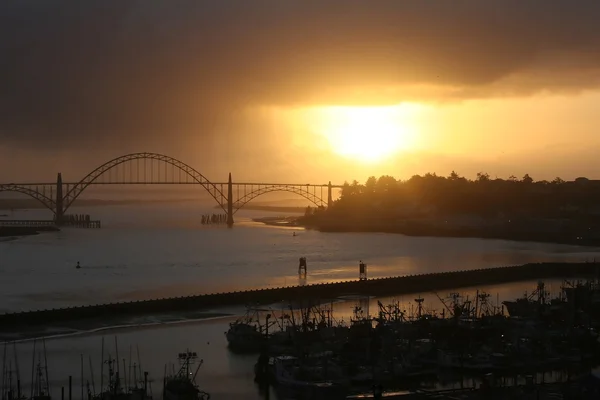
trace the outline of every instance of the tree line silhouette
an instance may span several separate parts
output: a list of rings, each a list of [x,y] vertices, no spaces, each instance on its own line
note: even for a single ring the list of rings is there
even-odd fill
[[[343,218],[351,217],[372,219],[387,218],[394,216],[416,217],[423,216],[443,216],[461,214],[478,215],[484,217],[491,217],[524,215],[550,218],[588,216],[594,213],[596,207],[600,206],[600,182],[580,178],[568,182],[558,177],[551,181],[536,181],[527,173],[521,179],[511,175],[508,179],[493,179],[486,173],[478,173],[476,179],[470,180],[453,171],[447,176],[439,176],[434,173],[414,176],[407,180],[398,180],[391,176],[371,177],[363,184],[355,180],[351,183],[346,182],[343,186],[340,198],[328,209],[307,209],[305,219],[314,220],[320,216]]]

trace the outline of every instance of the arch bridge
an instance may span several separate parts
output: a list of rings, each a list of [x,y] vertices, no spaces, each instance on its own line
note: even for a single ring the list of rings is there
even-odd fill
[[[62,224],[65,213],[85,190],[92,185],[199,185],[207,192],[227,216],[227,224],[232,227],[234,214],[254,199],[267,193],[278,192],[288,192],[303,197],[316,207],[329,207],[332,203],[332,189],[343,187],[340,185],[322,184],[234,182],[230,173],[227,182],[212,182],[191,166],[170,156],[156,153],[143,152],[124,155],[105,162],[77,182],[63,182],[61,173],[58,173],[56,183],[18,183],[0,184],[0,191],[10,191],[22,193],[38,201],[54,213],[54,219],[57,225]]]

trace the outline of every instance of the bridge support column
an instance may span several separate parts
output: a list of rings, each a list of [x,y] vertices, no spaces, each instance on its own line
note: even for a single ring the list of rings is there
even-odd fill
[[[228,227],[232,227],[234,223],[233,214],[233,199],[232,180],[231,173],[229,173],[228,184],[227,210],[227,223]]]
[[[55,220],[55,224],[60,227],[64,221],[63,194],[63,190],[62,177],[60,171],[57,176],[56,191],[56,199]]]
[[[332,196],[332,186],[331,181],[329,181],[328,186],[328,198],[327,207],[329,208],[331,207],[333,203]]]

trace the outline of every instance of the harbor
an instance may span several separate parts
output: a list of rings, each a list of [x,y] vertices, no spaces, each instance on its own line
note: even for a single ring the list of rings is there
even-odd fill
[[[560,291],[551,295],[545,282],[530,285],[527,295],[510,300],[498,301],[494,293],[481,289],[470,295],[460,291],[436,292],[434,296],[405,295],[405,303],[393,298],[361,296],[343,301],[352,308],[350,314],[339,311],[340,300],[282,302],[262,307],[249,307],[241,318],[212,319],[181,325],[147,327],[95,334],[4,344],[4,399],[30,398],[28,359],[34,364],[33,386],[34,396],[51,392],[54,399],[119,399],[183,398],[183,388],[200,400],[225,398],[244,399],[242,395],[226,397],[215,394],[214,369],[220,370],[224,358],[236,364],[235,370],[244,377],[243,390],[254,390],[263,399],[320,399],[345,400],[370,398],[401,399],[501,399],[509,397],[518,399],[594,398],[599,382],[592,371],[598,364],[598,281],[591,279],[562,281]],[[55,360],[57,343],[70,343],[72,356]],[[92,347],[95,351],[84,350],[83,342]],[[51,350],[45,356],[46,340]],[[184,349],[172,354],[174,347]],[[510,304],[528,304],[515,308]],[[56,375],[69,371],[63,378]],[[193,378],[187,384],[183,377]],[[21,379],[16,379],[19,366]],[[162,340],[166,345],[155,347]],[[41,392],[38,379],[41,371]]]
[[[245,316],[232,323],[225,334],[231,351],[259,354],[254,369],[256,382],[263,385],[273,385],[283,398],[331,399],[364,398],[371,389],[370,398],[442,398],[447,399],[504,398],[508,396],[526,396],[521,398],[552,398],[557,395],[568,396],[559,398],[591,398],[600,393],[600,380],[591,377],[590,372],[600,364],[600,347],[598,332],[600,325],[600,287],[597,280],[565,282],[557,297],[550,297],[542,280],[527,294],[517,299],[496,304],[489,293],[477,291],[473,299],[454,292],[444,298],[436,294],[443,307],[440,313],[429,313],[424,306],[424,299],[417,295],[409,312],[397,302],[385,303],[377,301],[377,310],[371,314],[363,301],[357,301],[349,322],[336,319],[330,305],[311,301],[275,308],[249,308]],[[441,379],[458,382],[460,389],[427,391],[425,386]]]

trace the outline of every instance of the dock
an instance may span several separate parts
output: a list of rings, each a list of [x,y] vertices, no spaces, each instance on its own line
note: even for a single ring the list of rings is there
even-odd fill
[[[347,295],[368,295],[380,297],[428,292],[541,279],[579,278],[597,276],[600,269],[600,262],[580,263],[541,263],[493,268],[422,274],[405,276],[346,281],[342,282],[260,289],[179,297],[102,304],[45,310],[0,314],[0,328],[5,327],[12,329],[22,326],[42,325],[93,318],[110,318],[118,316],[139,316],[159,313],[184,312],[203,310],[220,306],[243,305],[266,305],[286,301],[312,301],[338,298]]]
[[[0,219],[0,226],[21,227],[55,227],[57,223],[53,220],[6,220]]]
[[[0,219],[0,226],[15,227],[57,227],[56,221],[52,220],[8,220]],[[101,228],[101,221],[97,220],[66,220],[59,226],[64,227],[88,228],[97,229]]]

